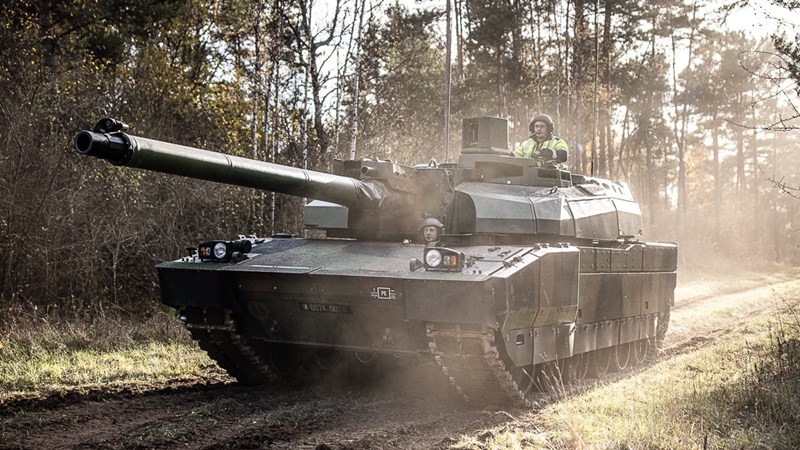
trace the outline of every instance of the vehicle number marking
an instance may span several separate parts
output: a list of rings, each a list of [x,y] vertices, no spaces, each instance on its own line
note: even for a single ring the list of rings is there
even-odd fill
[[[341,314],[351,314],[351,309],[349,305],[324,304],[314,303],[300,303],[300,310],[307,312],[319,312]]]

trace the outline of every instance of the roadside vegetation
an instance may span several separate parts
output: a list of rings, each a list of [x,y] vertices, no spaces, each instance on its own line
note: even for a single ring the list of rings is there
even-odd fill
[[[115,319],[110,315],[92,322],[82,322],[78,325],[64,321],[49,321],[43,318],[36,321],[17,322],[16,326],[0,334],[0,404],[15,400],[74,394],[83,394],[97,390],[105,392],[150,390],[183,382],[191,383],[230,380],[189,337],[176,317],[165,309],[139,322],[133,318]]]
[[[779,314],[744,322],[724,334],[699,338],[697,342],[712,341],[693,350],[648,366],[640,372],[608,383],[602,383],[582,394],[568,396],[537,411],[526,414],[502,426],[463,438],[455,447],[462,448],[800,448],[800,298],[777,298],[784,308]],[[553,392],[563,397],[564,387],[556,387]]]

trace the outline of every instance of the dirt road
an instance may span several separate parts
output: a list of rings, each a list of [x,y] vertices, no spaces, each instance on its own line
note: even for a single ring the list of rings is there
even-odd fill
[[[37,402],[0,405],[0,449],[80,448],[105,449],[132,448],[241,449],[249,448],[368,449],[393,448],[447,448],[462,435],[477,435],[484,429],[507,422],[524,411],[468,407],[455,398],[433,364],[418,362],[404,369],[396,368],[377,385],[352,388],[346,379],[304,390],[270,387],[245,388],[225,380],[214,379],[183,381],[142,393],[99,392],[79,394]],[[679,286],[663,356],[668,358],[705,344],[743,319],[769,314],[782,307],[780,296],[798,289],[796,282],[776,277],[766,277],[749,283],[696,281]]]

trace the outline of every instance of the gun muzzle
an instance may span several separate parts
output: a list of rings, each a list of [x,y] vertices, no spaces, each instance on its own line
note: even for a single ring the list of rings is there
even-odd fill
[[[100,133],[85,130],[79,132],[75,138],[75,148],[78,153],[104,159],[115,165],[122,165],[126,164],[133,154],[133,147],[129,138],[123,133],[114,134]]]

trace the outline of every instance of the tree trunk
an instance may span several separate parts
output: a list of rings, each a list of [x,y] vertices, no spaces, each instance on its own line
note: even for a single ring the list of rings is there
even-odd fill
[[[752,239],[750,240],[751,244],[757,246],[753,250],[759,253],[761,239],[767,227],[763,226],[759,219],[766,216],[766,210],[761,204],[759,200],[759,191],[758,187],[759,183],[758,150],[757,130],[751,130],[750,143],[752,162],[752,199],[753,203],[752,207],[753,213],[750,226]],[[751,123],[757,123],[756,111],[754,107],[751,110]]]
[[[714,193],[714,236],[719,236],[721,222],[720,219],[722,192],[721,194],[722,185],[720,177],[719,143],[719,133],[717,111],[715,110],[712,114],[711,127],[712,139],[713,161]]]
[[[736,192],[737,210],[742,197],[744,186],[744,137],[742,128],[737,126],[735,131],[737,151],[736,160],[737,169],[736,176]],[[737,103],[741,108],[741,97]]]
[[[656,214],[658,210],[657,203],[657,190],[656,188],[657,180],[655,176],[653,151],[649,136],[645,147],[646,154],[645,157],[645,167],[644,180],[650,223],[648,227],[651,230],[655,229],[657,221]]]
[[[457,78],[460,82],[464,80],[464,65],[463,42],[463,15],[462,0],[455,0],[455,20],[456,32],[457,54]]]
[[[603,67],[603,74],[602,83],[605,93],[604,100],[601,104],[600,125],[601,134],[600,145],[600,157],[599,172],[601,176],[609,176],[613,177],[613,170],[614,166],[613,141],[611,133],[611,106],[610,102],[611,88],[611,24],[614,1],[605,0],[605,6],[603,28],[603,38],[601,60]]]
[[[299,26],[292,26],[299,49],[301,60],[304,47],[308,52],[308,60],[305,65],[307,78],[311,85],[311,97],[314,108],[313,119],[316,152],[312,157],[312,165],[316,166],[320,162],[324,160],[324,156],[328,154],[329,140],[328,133],[323,120],[323,106],[322,94],[323,82],[321,78],[319,60],[321,49],[330,44],[333,39],[337,26],[340,7],[340,1],[336,0],[333,20],[326,27],[327,36],[318,41],[314,38],[324,33],[317,33],[313,30],[312,21],[312,10],[313,2],[308,0],[299,1],[298,7],[301,19]]]
[[[674,31],[671,36],[672,50],[673,54],[672,61],[673,99],[673,104],[675,115],[675,120],[673,126],[673,131],[675,143],[678,151],[678,173],[676,226],[680,226],[686,214],[687,205],[686,178],[686,164],[685,160],[687,147],[686,140],[687,129],[690,113],[688,106],[688,100],[683,100],[682,108],[679,108],[679,104],[678,79],[676,65],[677,58],[676,39]],[[688,39],[688,60],[691,68],[696,32],[696,23],[697,3],[695,2],[693,6],[692,16],[689,22],[690,31]]]
[[[566,136],[569,144],[574,146],[576,142],[570,128],[565,124],[566,120],[569,116],[570,102],[570,77],[569,79],[570,66],[566,63],[569,58],[569,23],[568,19],[569,13],[570,0],[563,6],[567,11],[563,14],[564,20],[563,32],[562,34],[559,19],[562,16],[557,9],[560,4],[559,2],[552,2],[550,11],[551,17],[552,35],[555,36],[555,45],[557,53],[556,72],[558,74],[556,82],[556,121],[559,125],[562,136]],[[572,171],[576,171],[578,156],[573,152],[568,162],[569,166]],[[566,105],[562,104],[562,100],[566,100]]]
[[[39,0],[37,5],[38,11],[40,42],[42,46],[43,64],[48,67],[55,67],[56,63],[55,56],[57,45],[53,32],[54,23],[53,18],[53,0]]]
[[[779,196],[772,195],[771,198],[771,213],[772,225],[771,229],[774,249],[774,258],[775,262],[781,262],[783,244],[780,238],[780,232],[781,230],[779,216]],[[772,158],[771,165],[775,168],[780,167],[778,162],[777,145],[774,132],[773,134],[771,147],[772,149]]]
[[[316,167],[318,163],[324,161],[324,158],[328,151],[329,141],[326,129],[323,120],[323,106],[321,96],[321,91],[322,87],[320,79],[319,69],[317,65],[318,49],[316,45],[311,45],[309,52],[309,72],[314,110],[314,125],[317,151],[312,160],[312,166]]]
[[[581,112],[583,104],[582,91],[585,80],[585,75],[584,71],[585,63],[585,46],[587,31],[585,12],[585,0],[575,0],[574,9],[575,9],[574,20],[574,34],[572,55],[573,59],[571,76],[572,82],[572,91],[574,94],[574,101],[570,110],[570,115],[574,128],[574,144],[580,144],[583,140],[583,132]],[[587,173],[588,162],[587,161],[587,152],[585,148],[581,154],[579,171]]]
[[[366,0],[363,0],[361,4],[362,6],[359,14],[358,27],[356,43],[356,49],[355,64],[353,76],[352,121],[349,157],[352,160],[356,159],[359,113],[361,66],[362,36],[363,20],[364,11],[366,10]],[[353,30],[353,34],[357,33]]]
[[[451,4],[450,0],[446,0],[446,28],[445,32],[446,36],[445,50],[444,85],[444,99],[443,134],[443,144],[446,162],[449,162],[450,138],[450,106],[451,72],[451,48],[452,44],[451,21]],[[505,83],[500,82],[500,86],[504,86]]]

